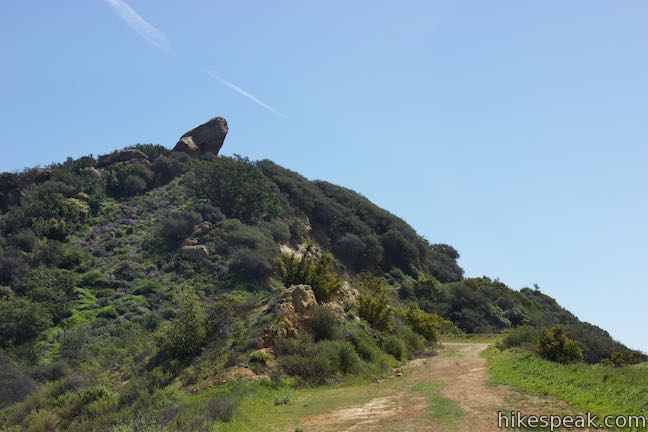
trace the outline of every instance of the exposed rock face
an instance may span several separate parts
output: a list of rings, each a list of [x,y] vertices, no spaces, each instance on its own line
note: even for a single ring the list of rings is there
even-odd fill
[[[129,162],[134,160],[147,161],[148,163],[148,158],[145,153],[137,149],[126,149],[113,154],[109,154],[101,156],[98,161],[97,165],[101,167],[110,165],[119,162]]]
[[[81,169],[81,172],[85,173],[92,177],[97,178],[101,178],[102,176],[106,171],[105,169],[101,168],[98,169],[93,167],[85,167]]]
[[[180,246],[182,249],[188,246],[193,246],[200,245],[203,240],[203,237],[209,233],[212,230],[213,226],[209,221],[205,221],[201,223],[196,225],[195,225],[192,233],[190,236],[183,240]]]
[[[209,221],[205,221],[196,225],[194,228],[192,235],[192,237],[199,239],[206,235],[212,228],[212,224]]]
[[[281,336],[295,337],[299,335],[300,329],[310,323],[310,317],[308,312],[318,304],[312,289],[309,285],[293,285],[283,294],[281,303],[277,306],[282,316],[281,321],[281,328],[278,333]],[[273,339],[276,333],[270,330],[270,333],[259,338],[262,347],[265,342]]]
[[[317,302],[314,293],[309,285],[297,285],[293,287],[290,294],[295,312],[299,314],[303,314],[309,309],[317,305]]]
[[[182,256],[190,260],[194,261],[198,261],[208,257],[209,253],[207,247],[203,245],[195,245],[191,246],[185,246],[181,248],[181,252]]]
[[[180,139],[173,150],[186,153],[192,156],[196,156],[207,153],[211,153],[218,154],[222,146],[228,130],[227,121],[221,117],[215,117],[207,122],[185,133]]]

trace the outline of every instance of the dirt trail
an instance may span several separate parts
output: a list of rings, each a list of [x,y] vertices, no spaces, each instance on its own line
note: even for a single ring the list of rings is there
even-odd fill
[[[381,431],[435,431],[488,432],[503,431],[497,427],[497,412],[519,411],[525,414],[565,414],[574,412],[566,404],[553,398],[540,398],[516,392],[505,386],[491,386],[487,384],[488,372],[486,359],[479,355],[489,345],[480,343],[446,343],[438,356],[415,360],[405,365],[403,377],[392,379],[394,384],[381,387],[377,384],[375,394],[368,402],[338,409],[306,419],[303,424],[305,430],[315,430],[324,432]],[[435,418],[424,395],[415,391],[414,386],[421,383],[437,383],[441,385],[441,395],[455,402],[464,414],[449,423],[440,424]]]

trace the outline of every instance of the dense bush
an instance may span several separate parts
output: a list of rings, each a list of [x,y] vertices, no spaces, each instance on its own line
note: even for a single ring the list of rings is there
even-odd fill
[[[532,351],[537,345],[540,334],[540,329],[530,326],[522,326],[511,330],[510,330],[498,345],[500,348],[505,349],[516,347],[520,347]]]
[[[32,252],[35,247],[37,242],[37,238],[34,233],[30,229],[26,228],[13,235],[9,237],[9,244],[25,252]]]
[[[23,285],[20,286],[20,293],[30,297],[32,300],[41,304],[45,307],[54,320],[55,323],[69,315],[71,311],[72,303],[76,296],[75,290],[77,281],[76,275],[68,270],[58,269],[51,269],[42,267],[33,271]]]
[[[14,342],[20,344],[32,338],[52,325],[52,318],[46,307],[23,297],[10,297],[8,298],[0,299],[0,328],[0,345],[6,346]]]
[[[138,162],[130,163],[120,163],[113,164],[110,168],[107,184],[107,190],[110,195],[117,197],[127,197],[140,194],[146,191],[149,186],[153,184],[155,174],[147,165]]]
[[[206,314],[198,296],[191,288],[184,287],[174,295],[175,302],[178,304],[178,311],[173,320],[165,322],[158,334],[158,345],[161,352],[176,358],[181,359],[197,353],[203,345],[206,335]]]
[[[383,338],[382,343],[382,347],[385,352],[391,355],[396,359],[400,361],[407,358],[407,349],[404,342],[399,338],[393,335],[388,335]]]
[[[351,270],[387,271],[396,266],[411,275],[421,272],[432,274],[443,282],[456,281],[461,279],[463,272],[456,262],[459,253],[448,245],[431,245],[417,234],[414,230],[401,219],[374,204],[356,192],[322,181],[312,182],[300,175],[268,161],[262,161],[258,163],[259,169],[274,182],[290,204],[306,214],[313,225],[322,229],[331,240],[333,250]]]
[[[297,284],[305,284],[311,286],[316,298],[319,302],[325,302],[330,300],[339,291],[342,281],[333,271],[334,258],[329,253],[324,253],[318,257],[314,252],[311,246],[301,255],[293,254],[282,254],[278,262],[279,269],[284,285],[289,286]]]
[[[429,342],[434,342],[438,339],[441,327],[441,322],[442,320],[438,315],[427,313],[423,311],[415,305],[411,305],[407,310],[404,317],[406,321],[414,331],[425,338]]]
[[[566,364],[578,362],[583,360],[583,353],[582,349],[578,343],[570,339],[565,332],[563,326],[555,326],[551,328],[543,330],[539,338],[536,348],[536,352],[543,358],[550,361]]]
[[[358,310],[359,316],[366,321],[373,327],[382,331],[390,331],[393,327],[392,319],[393,311],[390,300],[385,293],[376,294],[364,293],[359,296]]]
[[[265,284],[274,271],[277,258],[279,254],[279,248],[268,232],[255,226],[246,225],[236,220],[228,220],[219,227],[224,231],[222,236],[219,240],[219,250],[228,257],[228,269],[232,275],[241,280]]]
[[[236,218],[246,221],[265,218],[271,218],[277,216],[281,210],[279,201],[268,180],[255,166],[249,159],[236,156],[232,158],[226,157],[218,157],[210,161],[204,161],[198,164],[189,182],[190,187],[198,194],[210,200],[213,205],[217,206],[229,217]]]
[[[164,241],[167,246],[172,249],[177,248],[184,239],[191,235],[196,224],[202,222],[202,218],[197,212],[191,211],[184,212],[178,211],[174,211],[163,216],[160,221],[159,235]]]
[[[331,340],[337,339],[340,335],[341,331],[339,319],[335,313],[329,308],[325,306],[317,306],[311,313],[311,328],[315,341],[324,340],[324,339]]]
[[[332,379],[337,375],[357,373],[363,368],[362,363],[352,344],[346,341],[339,341],[324,340],[318,343],[314,343],[310,340],[302,338],[301,340],[296,339],[284,338],[275,341],[275,351],[279,356],[279,363],[289,375],[299,377],[309,384],[323,384]]]
[[[36,387],[33,379],[26,375],[24,371],[15,366],[10,360],[0,357],[0,409],[25,399],[30,392]],[[0,340],[2,340],[1,335]]]
[[[624,351],[622,352],[614,352],[610,358],[605,359],[600,363],[617,367],[638,364],[646,361],[646,356],[640,352],[632,351]]]
[[[16,256],[4,255],[0,255],[0,285],[10,285],[20,278],[25,276],[29,271],[29,265],[22,259]]]

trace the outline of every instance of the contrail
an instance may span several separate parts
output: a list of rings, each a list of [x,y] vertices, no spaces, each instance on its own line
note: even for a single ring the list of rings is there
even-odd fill
[[[178,59],[182,60],[175,52],[165,34],[157,28],[148,22],[141,16],[124,0],[103,0],[109,4],[121,19],[142,38],[167,54]],[[211,78],[217,81],[239,94],[245,97],[274,114],[284,118],[288,117],[239,86],[221,77],[215,71],[207,69],[203,72]]]
[[[140,36],[148,42],[170,55],[176,56],[165,34],[149,23],[134,10],[129,4],[122,0],[105,0],[114,10],[122,20]]]
[[[214,71],[207,69],[203,72],[211,78],[216,80],[234,91],[245,97],[249,99],[258,105],[277,115],[287,119],[287,116],[272,107],[255,96],[243,89],[237,85],[223,78]]]

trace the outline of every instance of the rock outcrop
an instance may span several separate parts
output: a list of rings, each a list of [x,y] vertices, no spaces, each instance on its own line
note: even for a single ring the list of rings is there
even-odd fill
[[[223,144],[228,131],[227,121],[221,117],[215,117],[207,122],[185,133],[180,139],[173,150],[186,153],[192,156],[198,156],[207,153],[218,154]]]
[[[180,244],[181,249],[187,246],[193,246],[200,245],[203,241],[205,236],[212,230],[213,226],[209,221],[204,221],[199,224],[195,225],[191,235],[182,241],[181,246]]]
[[[316,298],[312,289],[309,285],[293,285],[284,292],[278,304],[275,305],[276,309],[281,317],[281,324],[280,329],[266,329],[266,332],[260,336],[258,340],[261,347],[269,347],[276,336],[283,336],[294,337],[298,336],[303,327],[308,326],[311,320],[310,311],[318,305]]]
[[[81,169],[81,172],[95,178],[101,178],[103,174],[107,172],[104,168],[85,167]]]
[[[182,247],[180,251],[183,257],[193,261],[198,261],[208,257],[209,253],[207,247],[203,245],[188,245]]]
[[[127,149],[118,152],[101,156],[98,160],[97,166],[102,167],[111,165],[118,162],[123,162],[140,161],[145,163],[148,162],[148,157],[145,153],[140,150],[136,149]]]

